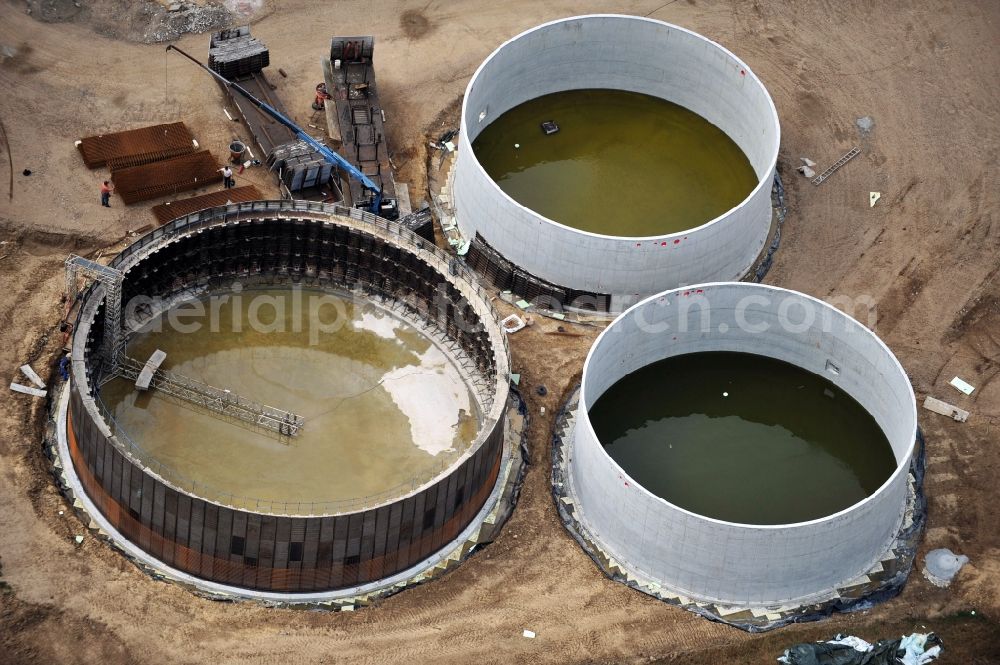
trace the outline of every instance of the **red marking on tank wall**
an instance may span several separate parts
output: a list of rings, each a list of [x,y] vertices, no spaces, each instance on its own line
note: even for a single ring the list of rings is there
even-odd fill
[[[674,242],[675,245],[680,243],[681,242],[680,239],[675,239]]]
[[[696,292],[697,294],[701,294],[705,292],[704,291],[703,289],[697,289]]]
[[[636,247],[642,246],[641,245],[641,243],[636,243]]]
[[[744,69],[741,69],[740,72],[742,76],[745,76],[746,72]]]
[[[662,243],[661,241],[661,246],[666,246],[667,243],[664,240]]]

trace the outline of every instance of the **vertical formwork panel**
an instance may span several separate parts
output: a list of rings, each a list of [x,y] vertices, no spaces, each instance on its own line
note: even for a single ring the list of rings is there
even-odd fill
[[[416,497],[410,497],[400,503],[400,524],[398,530],[398,543],[396,551],[397,560],[396,567],[400,570],[407,568],[411,565],[410,547],[412,540],[412,535],[416,501]]]
[[[359,580],[366,581],[371,579],[370,572],[370,564],[373,556],[377,511],[373,510],[368,510],[363,513],[362,534],[359,553],[361,567],[359,574]]]
[[[244,585],[256,588],[260,587],[257,576],[258,570],[262,529],[262,516],[254,513],[247,513],[246,518],[244,551],[242,556],[244,565],[243,574],[243,581]]]
[[[423,512],[415,513],[414,528],[418,545],[415,555],[417,560],[423,559],[431,552],[433,531],[439,517],[438,503],[439,485],[434,484],[421,493],[424,499]]]
[[[166,493],[166,487],[160,482],[154,482],[153,486],[152,507],[152,519],[151,526],[154,537],[152,539],[152,546],[150,552],[153,556],[159,559],[163,559],[163,541],[164,525],[166,509],[165,497]]]
[[[402,516],[403,506],[402,502],[396,502],[389,506],[389,512],[388,521],[386,529],[385,552],[384,575],[392,574],[400,570],[398,548],[400,540],[400,528]]]
[[[192,544],[191,529],[191,512],[192,498],[188,495],[183,493],[179,493],[177,499],[178,503],[177,510],[177,531],[176,538],[178,543],[188,551],[197,550]]]
[[[405,537],[407,544],[406,549],[401,551],[401,555],[406,557],[405,567],[409,567],[420,560],[420,539],[423,527],[425,509],[426,491],[422,491],[407,501],[409,512],[404,511],[404,528],[401,532],[401,539]]]
[[[331,585],[338,587],[344,586],[344,561],[346,557],[347,541],[347,537],[349,526],[349,515],[343,515],[335,518],[332,544],[331,571]]]
[[[345,587],[358,583],[361,554],[361,542],[365,513],[353,513],[349,516],[346,549],[344,559],[344,575],[342,583]]]
[[[375,511],[375,531],[372,552],[372,564],[369,574],[370,579],[377,579],[383,576],[383,572],[385,568],[387,533],[390,511],[390,506],[382,506]]]
[[[163,536],[165,541],[163,552],[163,560],[170,565],[175,565],[175,555],[177,539],[178,511],[178,495],[177,491],[171,488],[165,488],[164,507]]]
[[[218,507],[218,521],[214,549],[216,558],[221,563],[228,563],[232,561],[231,549],[232,545],[233,517],[233,511],[224,507]],[[215,572],[217,579],[230,583],[239,582],[238,578],[234,578],[229,572],[235,568],[231,565],[223,565],[224,573],[217,568]]]
[[[270,515],[264,515],[261,519],[257,583],[260,588],[269,588],[271,580],[271,573],[274,567],[274,555],[277,526],[277,517]]]

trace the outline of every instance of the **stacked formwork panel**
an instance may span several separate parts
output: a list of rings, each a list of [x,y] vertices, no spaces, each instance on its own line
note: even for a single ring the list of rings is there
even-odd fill
[[[291,508],[274,512],[241,509],[205,500],[186,490],[166,474],[151,475],[127,440],[110,433],[98,412],[92,395],[100,381],[101,358],[95,355],[103,317],[100,292],[88,292],[76,329],[68,431],[71,460],[89,497],[113,526],[141,549],[173,567],[205,579],[257,590],[303,592],[345,588],[377,580],[414,567],[457,537],[480,510],[492,492],[501,468],[509,361],[504,339],[485,294],[468,281],[467,272],[451,276],[445,255],[416,246],[417,239],[395,228],[369,233],[356,225],[337,224],[330,215],[310,214],[287,202],[259,202],[198,213],[172,222],[128,248],[111,263],[127,273],[123,297],[170,295],[191,285],[228,286],[235,275],[246,274],[263,284],[359,289],[419,317],[427,325],[447,334],[452,344],[477,367],[486,422],[471,448],[445,472],[400,498],[382,504],[322,514],[306,514]],[[255,215],[252,211],[270,206],[283,215]]]
[[[216,161],[206,149],[198,152],[138,166],[126,168],[112,172],[112,176],[117,192],[125,203],[133,203],[190,190],[222,181],[223,177]]]
[[[269,65],[269,51],[263,43],[251,36],[249,26],[243,26],[217,32],[212,35],[209,53],[209,66],[212,70],[229,79],[251,75],[262,70]]]
[[[158,223],[163,224],[173,219],[190,214],[197,211],[230,203],[256,200],[261,198],[259,190],[253,185],[248,185],[228,189],[157,205],[152,208],[152,212],[157,219]]]
[[[192,135],[183,122],[178,122],[83,138],[77,145],[87,167],[93,169],[107,165],[113,170],[145,164],[194,152],[195,148]]]

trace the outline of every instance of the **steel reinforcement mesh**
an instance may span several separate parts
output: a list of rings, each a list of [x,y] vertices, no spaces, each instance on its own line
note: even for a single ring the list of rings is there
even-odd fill
[[[217,162],[207,150],[139,166],[131,167],[112,172],[112,178],[118,195],[128,204],[186,191],[222,181],[223,177]]]
[[[78,146],[86,166],[92,169],[107,165],[113,170],[136,166],[194,152],[193,137],[182,121],[178,122],[83,138]]]
[[[239,202],[257,200],[261,198],[260,193],[254,185],[247,185],[217,192],[213,192],[193,197],[165,203],[153,206],[152,211],[159,224],[164,224],[176,218],[209,208]]]

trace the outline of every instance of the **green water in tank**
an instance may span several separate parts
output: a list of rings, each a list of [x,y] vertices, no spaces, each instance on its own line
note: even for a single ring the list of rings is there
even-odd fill
[[[475,400],[451,359],[419,330],[370,303],[313,292],[269,289],[213,296],[194,305],[173,308],[178,326],[162,315],[128,340],[127,355],[144,363],[157,348],[167,353],[161,368],[304,417],[306,424],[298,436],[284,437],[229,420],[155,390],[139,392],[133,382],[118,378],[103,386],[100,395],[123,431],[141,448],[145,463],[166,465],[164,476],[188,489],[195,480],[198,495],[251,509],[261,501],[303,503],[298,512],[322,512],[332,509],[328,502],[347,502],[361,497],[401,495],[433,477],[467,450],[479,428],[479,416]]]
[[[709,352],[672,357],[649,365],[620,379],[595,402],[588,415],[605,450],[640,486],[678,506],[707,517],[748,524],[785,524],[821,518],[844,509],[873,494],[897,467],[890,445],[873,417],[854,399],[825,378],[781,361],[749,353]]]
[[[739,147],[719,128],[685,108],[652,96],[627,91],[586,89],[549,94],[521,104],[492,120],[473,142],[474,153],[490,177],[516,201],[550,219],[581,230],[608,235],[639,237],[679,232],[702,225],[741,203],[758,183],[753,168]],[[560,127],[558,132],[547,136],[539,125],[552,120]]]

